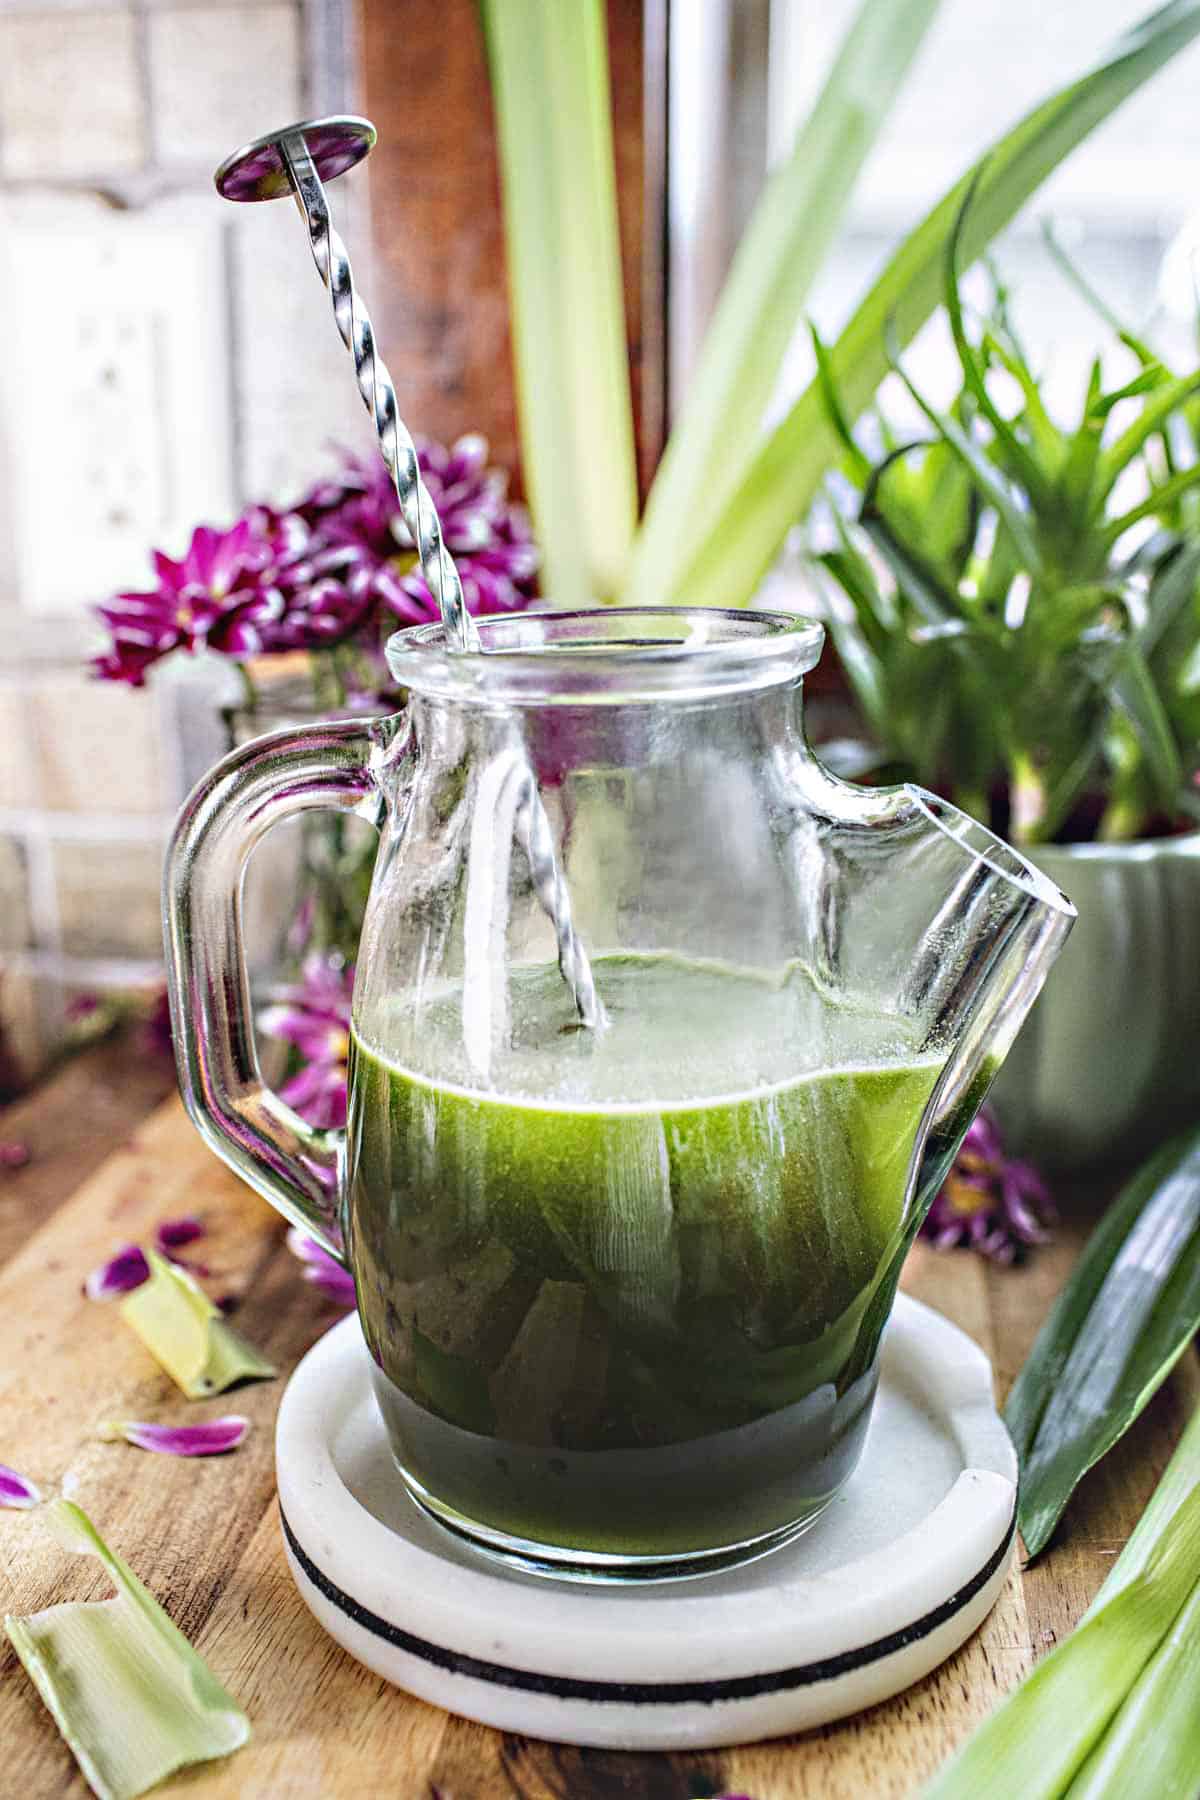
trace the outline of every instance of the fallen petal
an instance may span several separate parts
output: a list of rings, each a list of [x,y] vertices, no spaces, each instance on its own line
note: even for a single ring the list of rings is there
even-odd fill
[[[106,1441],[125,1441],[144,1450],[180,1456],[206,1456],[223,1454],[233,1450],[243,1441],[249,1428],[249,1419],[238,1415],[231,1415],[195,1425],[176,1426],[130,1421],[108,1421],[98,1426],[98,1435]]]
[[[156,1246],[165,1253],[182,1248],[205,1235],[205,1228],[201,1220],[193,1215],[185,1215],[175,1219],[161,1221],[156,1230]]]
[[[84,1293],[90,1300],[107,1301],[128,1293],[140,1286],[149,1278],[150,1268],[145,1254],[138,1244],[127,1244],[107,1262],[92,1271],[84,1282]]]
[[[325,1249],[297,1228],[291,1227],[287,1235],[288,1247],[304,1265],[303,1278],[315,1286],[330,1299],[347,1308],[353,1308],[357,1302],[353,1276]]]
[[[31,1151],[28,1144],[17,1140],[0,1141],[0,1167],[15,1169],[23,1167],[30,1161]]]
[[[23,1509],[34,1507],[41,1502],[41,1494],[34,1483],[6,1465],[0,1464],[0,1507]]]

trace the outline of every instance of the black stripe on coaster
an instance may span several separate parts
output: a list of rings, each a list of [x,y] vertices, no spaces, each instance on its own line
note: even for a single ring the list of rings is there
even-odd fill
[[[888,1657],[927,1636],[956,1615],[982,1590],[1005,1561],[1013,1541],[1017,1522],[1016,1508],[1001,1544],[969,1582],[935,1608],[910,1625],[853,1650],[794,1667],[721,1680],[682,1682],[627,1682],[580,1679],[514,1668],[436,1645],[376,1615],[328,1579],[299,1542],[281,1506],[280,1515],[285,1538],[305,1576],[320,1593],[354,1623],[397,1648],[449,1672],[509,1688],[566,1699],[648,1705],[737,1700],[804,1687],[830,1680]]]

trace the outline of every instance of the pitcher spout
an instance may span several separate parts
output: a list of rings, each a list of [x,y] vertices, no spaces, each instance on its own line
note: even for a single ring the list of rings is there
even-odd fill
[[[1068,897],[1039,869],[976,820],[917,786],[904,789],[921,823],[917,828],[935,902],[914,956],[906,1005],[923,1011],[948,1052],[945,1068],[930,1104],[921,1156],[918,1200],[933,1198],[965,1133],[1009,1051],[1074,923],[1076,911]]]

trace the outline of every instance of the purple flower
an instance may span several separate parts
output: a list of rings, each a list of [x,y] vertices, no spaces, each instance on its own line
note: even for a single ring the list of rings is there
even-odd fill
[[[353,1308],[357,1302],[353,1276],[326,1250],[303,1232],[294,1227],[289,1229],[287,1236],[288,1249],[304,1264],[303,1278],[315,1286],[329,1299],[346,1308]]]
[[[922,1224],[921,1231],[939,1249],[961,1246],[974,1248],[997,1262],[1008,1264],[1018,1259],[1028,1246],[1046,1241],[1055,1214],[1049,1190],[1039,1172],[1029,1163],[1007,1158],[994,1114],[985,1105],[966,1134],[954,1164]]]
[[[338,958],[315,954],[305,960],[300,984],[284,992],[279,1002],[265,1009],[257,1021],[260,1032],[291,1045],[302,1062],[299,1069],[280,1089],[281,1096],[313,1126],[326,1129],[345,1126],[347,1107],[347,1072],[353,969]]]
[[[84,1283],[84,1293],[90,1300],[109,1301],[132,1291],[143,1284],[149,1277],[149,1263],[141,1246],[132,1243],[126,1245],[106,1262],[90,1272]]]
[[[156,551],[153,557],[157,586],[149,591],[122,593],[96,610],[112,632],[112,648],[97,660],[95,671],[105,677],[141,685],[148,666],[173,650],[208,648],[236,656],[247,656],[263,650],[265,628],[283,612],[283,599],[270,576],[289,535],[273,514],[257,510],[224,533],[206,525],[196,528],[185,556],[177,562]]]
[[[189,1426],[172,1426],[132,1421],[107,1421],[97,1428],[98,1435],[105,1441],[124,1441],[144,1450],[186,1457],[220,1455],[233,1450],[241,1444],[249,1429],[249,1419],[238,1415],[229,1416]]]
[[[35,1484],[6,1465],[0,1464],[0,1507],[27,1509],[40,1504],[41,1494]]]
[[[395,617],[417,623],[437,618],[437,607],[420,573],[390,478],[382,461],[347,458],[335,476],[320,481],[290,513],[255,505],[226,532],[200,526],[182,560],[154,554],[156,585],[147,591],[119,594],[96,610],[110,631],[110,644],[92,665],[100,677],[141,686],[151,665],[172,653],[207,649],[236,658],[293,650],[320,651],[352,640],[366,679]],[[520,609],[536,595],[537,555],[525,513],[506,499],[507,476],[487,466],[487,440],[470,434],[449,448],[429,440],[417,444],[421,468],[461,574],[467,606],[474,612]],[[377,688],[353,693],[351,703],[376,704],[390,684],[381,665]]]
[[[422,476],[439,514],[445,541],[458,566],[469,611],[476,612],[517,610],[534,598],[538,556],[525,512],[507,500],[507,476],[487,466],[488,446],[485,438],[471,433],[448,448],[432,440],[416,441]],[[337,477],[317,484],[297,509],[323,544],[356,547],[369,561],[371,595],[403,621],[416,624],[438,618],[438,607],[418,567],[415,548],[401,514],[393,484],[383,464],[348,457]]]

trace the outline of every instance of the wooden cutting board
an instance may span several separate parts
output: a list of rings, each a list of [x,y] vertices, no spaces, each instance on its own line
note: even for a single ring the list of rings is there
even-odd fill
[[[1068,1631],[1086,1607],[1145,1502],[1200,1391],[1200,1367],[1191,1354],[1127,1440],[1090,1478],[1069,1512],[1055,1549],[1027,1574],[1014,1570],[999,1604],[977,1636],[940,1670],[900,1697],[852,1720],[797,1738],[724,1752],[666,1756],[579,1750],[506,1736],[449,1716],[389,1687],[351,1661],[323,1635],[295,1593],[283,1560],[274,1497],[272,1430],[283,1377],[338,1313],[302,1282],[275,1215],[211,1157],[173,1100],[161,1106],[67,1199],[47,1191],[46,1174],[0,1194],[0,1458],[53,1493],[63,1486],[91,1515],[111,1546],[128,1560],[249,1713],[255,1734],[247,1749],[168,1784],[195,1799],[397,1796],[397,1800],[691,1800],[727,1792],[763,1800],[848,1800],[913,1794],[1042,1652]],[[210,1270],[209,1291],[238,1297],[237,1327],[279,1365],[281,1378],[199,1406],[184,1402],[110,1307],[86,1301],[79,1288],[86,1272],[125,1241],[150,1240],[158,1220],[188,1211],[201,1214],[210,1234],[195,1248]],[[1008,1270],[918,1246],[906,1271],[905,1287],[965,1327],[992,1356],[1001,1393],[1011,1381],[1085,1233],[1069,1221],[1024,1269]],[[87,1789],[5,1639],[0,1652],[0,1789],[23,1800],[86,1795]],[[53,1547],[33,1514],[0,1511],[0,1611],[31,1611],[64,1598],[100,1598],[104,1579],[94,1567]],[[186,1462],[95,1439],[100,1419],[192,1420],[234,1410],[254,1421],[248,1441],[230,1457]],[[57,1140],[74,1144],[83,1096],[68,1087],[38,1112],[45,1171],[54,1169]]]

